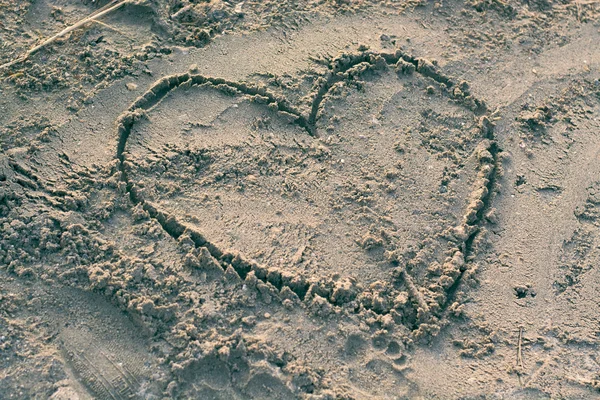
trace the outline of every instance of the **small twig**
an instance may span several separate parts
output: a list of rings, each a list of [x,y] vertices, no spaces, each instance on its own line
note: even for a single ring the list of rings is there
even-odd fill
[[[519,331],[518,345],[517,360],[517,365],[522,368],[524,368],[522,354],[522,338],[523,328],[521,327],[520,326]]]
[[[124,36],[126,36],[125,33],[110,25],[101,21],[97,20],[90,21],[105,27],[111,30]]]
[[[54,42],[61,37],[91,22],[116,10],[132,0],[114,0],[106,6],[96,11],[85,18],[66,28],[27,51],[24,55],[10,62],[0,65],[0,70],[4,69],[16,64],[27,60],[32,55],[44,47]]]
[[[524,369],[522,353],[522,348],[523,328],[519,327],[518,345],[517,350],[517,361],[516,359],[517,367],[517,374],[520,386],[522,387],[523,383],[521,375]]]

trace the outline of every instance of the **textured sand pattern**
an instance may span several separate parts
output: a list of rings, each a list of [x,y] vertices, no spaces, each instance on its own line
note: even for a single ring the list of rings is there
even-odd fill
[[[598,50],[598,5],[593,2],[551,2],[243,1],[136,0],[127,3],[93,23],[76,24],[111,1],[25,0],[0,3],[0,66],[0,116],[0,398],[105,399],[464,399],[597,398],[600,385],[598,346],[599,179],[600,57]],[[22,60],[17,58],[60,31],[67,32]]]

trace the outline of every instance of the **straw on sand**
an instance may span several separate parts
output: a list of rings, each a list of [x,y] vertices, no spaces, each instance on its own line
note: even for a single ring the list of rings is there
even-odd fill
[[[61,37],[73,31],[114,11],[132,0],[113,0],[103,7],[97,10],[88,16],[72,25],[66,28],[27,51],[23,56],[4,64],[0,65],[0,70],[2,70],[18,63],[25,61],[32,55],[44,47],[52,43]]]

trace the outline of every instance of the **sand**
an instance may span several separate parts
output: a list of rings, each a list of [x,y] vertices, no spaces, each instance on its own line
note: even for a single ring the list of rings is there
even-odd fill
[[[590,399],[600,397],[600,306],[598,302],[600,247],[600,93],[599,6],[596,2],[506,1],[220,1],[146,0],[128,2],[94,22],[88,22],[0,72],[0,398],[13,399]],[[0,65],[16,60],[37,44],[89,16],[110,1],[26,0],[0,3]]]

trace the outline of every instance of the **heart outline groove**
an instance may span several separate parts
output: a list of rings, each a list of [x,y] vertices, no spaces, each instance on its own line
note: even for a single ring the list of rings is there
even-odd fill
[[[314,97],[307,115],[292,106],[284,96],[275,94],[264,87],[246,82],[237,82],[190,73],[185,73],[162,78],[131,104],[116,120],[118,140],[116,155],[120,177],[133,204],[139,206],[161,225],[165,232],[176,240],[187,235],[194,244],[200,264],[218,274],[239,280],[254,280],[266,285],[271,292],[282,297],[296,297],[301,301],[307,301],[313,295],[319,295],[333,305],[339,306],[355,301],[361,294],[340,295],[336,291],[335,282],[323,279],[312,280],[274,268],[268,268],[244,257],[239,253],[224,251],[210,241],[200,232],[144,198],[138,187],[129,179],[127,143],[135,123],[141,119],[170,93],[177,88],[206,85],[226,94],[249,97],[279,113],[314,137],[318,137],[317,122],[322,103],[333,86],[347,78],[349,74],[359,75],[368,70],[395,67],[398,73],[417,73],[442,85],[458,104],[472,111],[478,117],[479,141],[472,154],[476,160],[477,173],[461,223],[451,229],[449,256],[441,267],[441,273],[434,285],[437,289],[425,296],[400,260],[392,260],[394,285],[403,285],[410,296],[409,304],[417,318],[409,329],[415,338],[434,336],[439,332],[439,322],[445,319],[455,306],[454,301],[466,277],[474,275],[476,266],[471,265],[479,243],[481,227],[486,223],[484,214],[493,199],[497,176],[500,172],[498,165],[498,154],[500,150],[495,140],[491,116],[484,102],[470,95],[466,82],[459,82],[441,73],[435,65],[425,59],[412,57],[398,50],[394,53],[385,53],[366,51],[350,54],[343,54],[331,61],[328,73],[317,80]],[[396,310],[381,310],[371,304],[361,305],[379,315],[394,314]],[[361,307],[356,304],[355,312]]]

